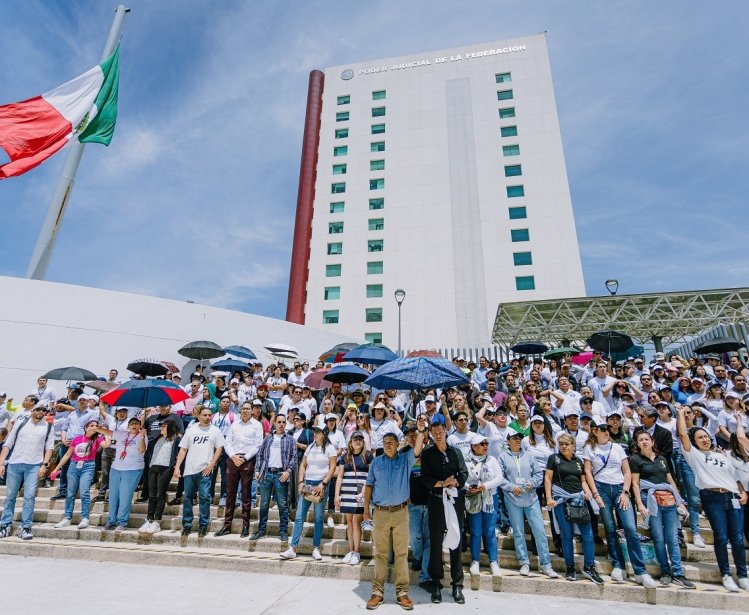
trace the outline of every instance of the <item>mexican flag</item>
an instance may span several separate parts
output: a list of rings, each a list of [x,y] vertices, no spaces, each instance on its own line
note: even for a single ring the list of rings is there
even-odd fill
[[[64,147],[72,138],[84,143],[92,142],[110,145],[116,123],[119,79],[119,46],[103,63],[70,81],[42,95],[20,102],[0,106],[0,146],[10,158],[10,162],[0,165],[0,179],[20,175],[35,167]]]

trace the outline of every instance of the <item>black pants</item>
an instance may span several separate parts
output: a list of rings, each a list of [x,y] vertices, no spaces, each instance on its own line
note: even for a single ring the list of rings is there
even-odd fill
[[[335,510],[335,497],[336,481],[337,479],[335,475],[330,479],[328,490],[328,512],[332,514]]]
[[[442,495],[431,494],[428,503],[428,521],[431,544],[428,569],[429,575],[435,585],[441,586],[440,582],[444,575],[443,571],[442,548],[443,539],[446,528]],[[450,561],[451,585],[455,588],[463,588],[464,575],[462,565],[462,550],[460,544],[456,549],[450,550]],[[455,511],[457,515],[459,530],[459,536],[463,536],[464,530],[463,525],[465,509],[464,495],[461,493],[455,502]]]
[[[111,466],[114,459],[114,449],[112,448],[110,454],[110,448],[104,449],[101,456],[101,473],[99,493],[102,494],[108,492],[109,478]]]
[[[147,519],[161,521],[165,506],[167,490],[173,473],[173,469],[165,466],[156,465],[149,468],[148,480],[149,484],[148,487],[149,499],[148,504]]]

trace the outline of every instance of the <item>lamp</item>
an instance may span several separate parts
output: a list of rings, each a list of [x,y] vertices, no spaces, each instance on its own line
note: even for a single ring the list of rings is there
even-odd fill
[[[613,296],[615,296],[618,290],[619,284],[618,279],[607,279],[605,282],[605,287],[609,293]]]
[[[405,299],[406,293],[403,289],[398,289],[394,292],[394,296],[397,303],[398,309],[398,356],[401,357],[401,308],[402,304]]]

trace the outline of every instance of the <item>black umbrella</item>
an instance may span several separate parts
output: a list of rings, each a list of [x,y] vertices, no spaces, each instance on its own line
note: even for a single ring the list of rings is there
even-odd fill
[[[63,367],[51,370],[41,377],[52,380],[70,381],[90,381],[95,380],[99,377],[91,371],[78,367],[71,366],[67,367]]]
[[[543,343],[539,342],[521,342],[511,347],[512,351],[519,354],[540,354],[545,352],[549,349],[547,345]]]
[[[596,332],[588,338],[587,343],[592,349],[605,352],[609,355],[613,352],[622,352],[627,350],[634,345],[632,338],[626,334],[611,330]]]
[[[166,375],[169,371],[166,365],[154,359],[138,359],[128,364],[127,369],[136,374],[146,377],[156,377]]]
[[[188,358],[200,361],[212,359],[220,357],[226,354],[223,348],[214,342],[203,340],[188,343],[178,350],[179,354]]]
[[[695,354],[719,353],[736,351],[740,348],[745,347],[745,344],[733,338],[727,337],[718,337],[706,341],[700,346],[694,349]]]

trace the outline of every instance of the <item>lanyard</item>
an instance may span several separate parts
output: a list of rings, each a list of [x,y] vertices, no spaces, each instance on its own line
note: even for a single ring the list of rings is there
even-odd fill
[[[125,439],[122,452],[121,451],[120,459],[125,459],[127,455],[127,449],[130,443],[134,441],[138,434],[137,434],[131,438],[129,436],[129,432]]]

